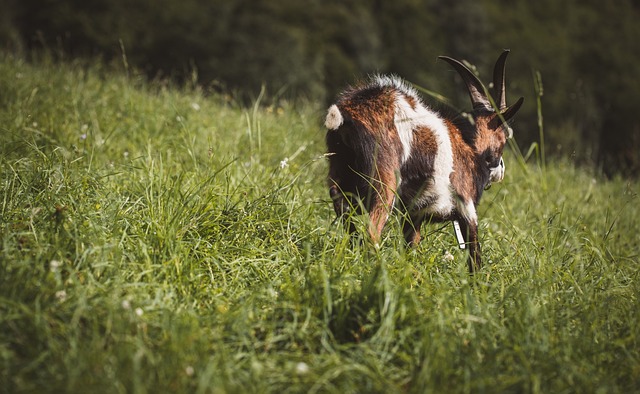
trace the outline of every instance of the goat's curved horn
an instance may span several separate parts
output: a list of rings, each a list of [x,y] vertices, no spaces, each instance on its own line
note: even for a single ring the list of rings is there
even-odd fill
[[[439,56],[439,58],[445,61],[454,67],[454,68],[462,78],[466,85],[471,99],[472,103],[474,109],[484,109],[493,110],[490,102],[486,95],[484,86],[474,73],[471,71],[461,62],[452,58],[445,56]]]
[[[505,70],[506,58],[510,51],[511,50],[505,49],[496,62],[493,72],[493,85],[494,91],[496,95],[497,103],[499,106],[499,110],[502,111],[507,107],[506,100]]]

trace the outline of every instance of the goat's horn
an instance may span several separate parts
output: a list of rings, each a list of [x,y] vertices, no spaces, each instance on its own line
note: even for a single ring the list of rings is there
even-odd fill
[[[466,85],[471,99],[472,103],[474,109],[484,109],[493,110],[489,100],[486,95],[484,86],[474,73],[471,71],[462,63],[452,58],[445,56],[439,56],[439,58],[452,65],[462,78]]]
[[[505,49],[496,62],[493,73],[493,83],[494,91],[498,100],[499,110],[502,111],[507,107],[506,100],[505,70],[506,58],[510,51]]]

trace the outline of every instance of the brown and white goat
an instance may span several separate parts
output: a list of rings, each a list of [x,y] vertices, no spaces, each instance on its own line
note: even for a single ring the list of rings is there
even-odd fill
[[[420,228],[423,221],[452,221],[460,227],[463,239],[459,240],[461,247],[469,246],[469,269],[473,272],[481,267],[481,253],[478,238],[478,222],[476,207],[484,190],[493,182],[502,181],[505,169],[501,154],[511,131],[506,122],[520,109],[523,97],[510,107],[506,106],[505,77],[506,50],[499,57],[494,67],[493,84],[498,112],[494,107],[482,83],[462,62],[448,57],[439,57],[454,67],[465,83],[473,106],[470,119],[460,116],[448,117],[436,112],[425,105],[415,90],[397,76],[375,76],[367,83],[345,90],[329,109],[325,121],[329,163],[329,190],[337,216],[344,219],[352,212],[361,213],[363,207],[370,214],[369,233],[373,241],[377,243],[397,196],[400,201],[400,208],[408,214],[403,230],[406,241],[413,246],[420,241]],[[348,231],[355,231],[352,222]]]

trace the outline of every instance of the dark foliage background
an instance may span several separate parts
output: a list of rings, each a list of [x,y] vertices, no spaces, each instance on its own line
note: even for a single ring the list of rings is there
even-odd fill
[[[543,108],[547,153],[571,156],[577,161],[595,164],[609,175],[618,172],[634,176],[640,168],[640,121],[636,112],[640,107],[640,3],[630,0],[599,1],[593,0],[393,0],[276,0],[0,0],[0,42],[6,49],[27,57],[41,48],[66,58],[101,56],[106,61],[122,59],[124,47],[128,64],[154,77],[171,78],[235,92],[240,97],[250,98],[258,93],[263,83],[273,97],[304,97],[317,102],[328,102],[345,85],[371,72],[394,72],[421,86],[456,98],[455,105],[466,109],[466,98],[450,69],[435,59],[442,54],[466,59],[477,66],[482,78],[488,82],[492,64],[502,48],[512,48],[508,67],[509,95],[513,98],[522,95],[528,99],[516,122],[518,142],[526,146],[538,139],[534,75],[539,70],[544,83]]]

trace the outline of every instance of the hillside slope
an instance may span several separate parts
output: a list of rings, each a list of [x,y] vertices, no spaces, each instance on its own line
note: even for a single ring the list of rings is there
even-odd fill
[[[604,181],[566,163],[548,163],[544,171],[533,165],[520,165],[513,154],[508,157],[506,181],[487,192],[479,209],[486,266],[475,277],[468,276],[464,254],[457,249],[450,227],[428,226],[424,242],[415,250],[404,250],[398,215],[390,222],[380,249],[349,240],[334,219],[324,184],[326,170],[320,108],[302,103],[242,108],[229,98],[144,80],[94,64],[29,64],[5,55],[0,58],[0,384],[8,392],[217,392],[562,392],[627,392],[636,390],[640,374],[640,336],[638,248],[638,183],[622,180]]]

